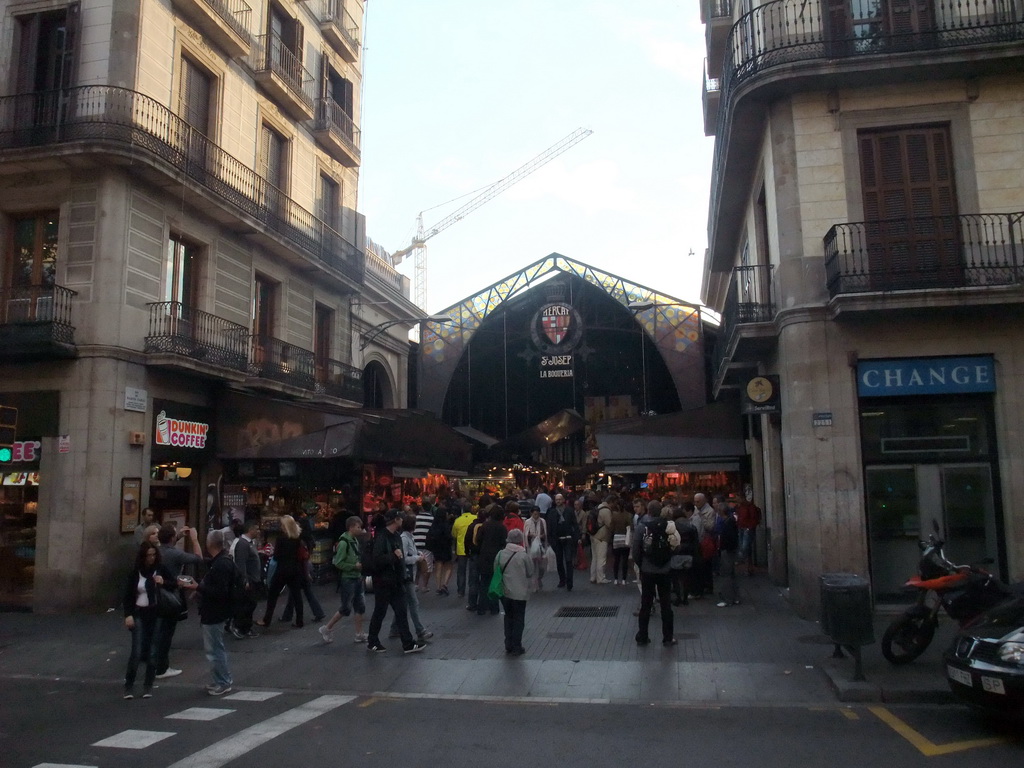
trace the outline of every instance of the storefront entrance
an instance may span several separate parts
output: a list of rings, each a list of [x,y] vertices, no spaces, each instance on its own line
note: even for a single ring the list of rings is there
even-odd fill
[[[905,596],[904,583],[916,570],[920,552],[917,541],[928,538],[935,520],[947,542],[945,551],[948,558],[955,563],[978,563],[987,558],[998,563],[997,528],[991,466],[987,464],[920,464],[901,466],[875,466],[867,468],[867,504],[871,542],[871,569],[876,599],[890,600]]]
[[[865,472],[865,503],[872,584],[877,601],[906,602],[910,597],[903,584],[916,573],[920,554],[918,542],[927,538],[938,523],[947,558],[957,564],[978,564],[989,559],[991,571],[1005,577],[1006,556],[999,488],[998,459],[994,414],[995,368],[992,356],[950,358],[914,358],[858,362],[861,448]]]

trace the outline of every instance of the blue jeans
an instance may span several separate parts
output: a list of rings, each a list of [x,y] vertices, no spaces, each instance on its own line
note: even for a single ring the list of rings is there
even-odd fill
[[[738,561],[747,563],[748,569],[753,567],[753,547],[756,529],[739,529],[739,556]]]
[[[359,615],[365,614],[365,606],[364,593],[365,587],[363,577],[357,578],[340,578],[338,584],[341,597],[340,606],[338,610],[342,617],[347,617],[354,612]]]
[[[204,650],[207,660],[210,664],[213,682],[215,686],[224,687],[233,685],[229,668],[224,638],[225,627],[223,622],[214,624],[201,624]]]
[[[157,642],[163,620],[157,618],[152,610],[141,609],[134,612],[134,627],[131,631],[132,643],[125,676],[125,689],[131,689],[135,682],[139,664],[145,664],[146,668],[143,686],[147,689],[152,687],[156,673],[157,659]]]
[[[466,557],[467,599],[467,607],[471,608],[475,610],[478,602],[478,589],[479,591],[477,564],[477,555]]]
[[[415,588],[415,583],[411,581],[404,584],[405,599],[409,617],[413,628],[418,638],[426,631],[419,616],[419,603]],[[398,626],[397,617],[393,619],[389,635],[396,635],[400,634]]]
[[[466,555],[456,556],[456,568],[457,592],[460,597],[465,596],[467,584],[467,568],[469,559]]]

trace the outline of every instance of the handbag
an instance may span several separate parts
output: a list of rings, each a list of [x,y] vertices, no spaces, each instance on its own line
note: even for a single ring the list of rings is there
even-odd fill
[[[529,550],[531,557],[536,558],[544,557],[545,551],[544,546],[539,536],[537,536],[531,542]]]
[[[701,556],[705,560],[709,560],[713,558],[717,551],[717,539],[712,535],[709,534],[704,536],[700,543]]]
[[[490,600],[497,600],[504,597],[503,582],[503,570],[498,564],[497,558],[491,581],[489,585],[487,595]],[[505,564],[506,569],[511,559],[518,553],[514,551]]]
[[[162,585],[157,585],[155,592],[156,592],[156,614],[158,618],[173,619],[177,620],[183,612],[187,612],[187,608],[181,595],[180,590],[175,587],[169,588]]]

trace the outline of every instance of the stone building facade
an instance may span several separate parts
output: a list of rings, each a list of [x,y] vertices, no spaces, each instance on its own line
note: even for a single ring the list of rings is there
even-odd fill
[[[1024,74],[1024,37],[1020,2],[838,2],[704,0],[700,6],[709,45],[704,90],[705,128],[716,139],[704,287],[706,303],[723,314],[722,337],[714,365],[714,393],[738,387],[748,415],[755,495],[766,509],[771,572],[807,614],[815,612],[822,572],[854,572],[869,578],[876,601],[895,600],[917,564],[917,542],[937,523],[949,540],[948,554],[960,563],[990,558],[1003,578],[1024,578],[1024,430],[1019,399],[1024,351],[1020,322],[1024,301]],[[761,408],[746,390],[753,379],[778,389],[778,407]]]
[[[111,578],[131,559],[133,527],[142,506],[158,507],[178,522],[201,526],[220,474],[215,450],[219,403],[227,392],[246,392],[266,400],[355,407],[364,403],[364,370],[371,369],[380,406],[405,407],[408,349],[400,323],[371,346],[360,345],[360,336],[381,323],[422,314],[410,303],[408,282],[376,251],[368,251],[363,217],[357,213],[363,9],[362,0],[276,0],[251,7],[243,0],[2,0],[0,7],[0,235],[4,253],[0,300],[0,402],[19,408],[16,461],[4,468],[3,522],[0,526],[0,601],[49,611],[109,601]]]

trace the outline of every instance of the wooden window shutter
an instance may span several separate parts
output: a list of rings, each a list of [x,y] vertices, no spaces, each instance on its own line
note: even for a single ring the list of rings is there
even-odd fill
[[[205,135],[210,131],[210,106],[212,87],[211,77],[185,56],[181,57],[179,91],[179,116],[193,128]]]
[[[65,32],[62,55],[60,81],[60,87],[65,88],[73,87],[76,83],[77,75],[78,50],[79,46],[81,26],[81,11],[80,2],[73,2],[67,6],[65,22]]]

